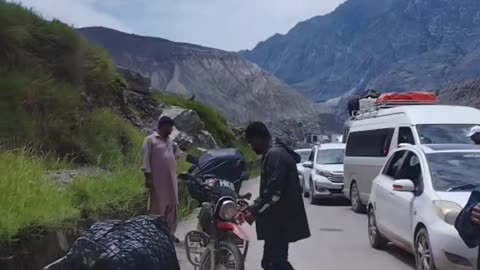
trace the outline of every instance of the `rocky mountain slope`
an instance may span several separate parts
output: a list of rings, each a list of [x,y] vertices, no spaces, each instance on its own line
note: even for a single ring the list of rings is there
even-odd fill
[[[420,90],[429,90],[475,78],[480,75],[480,1],[466,0],[349,0],[330,14],[313,18],[300,23],[285,35],[276,35],[261,43],[253,50],[242,52],[243,56],[274,74],[316,101],[326,100],[353,91],[372,87],[386,91]]]
[[[480,80],[471,80],[457,85],[453,85],[440,90],[437,90],[436,93],[440,102],[444,104],[473,106],[472,107],[480,108]]]
[[[299,118],[312,114],[314,110],[311,103],[291,88],[273,76],[259,68],[254,64],[242,58],[237,54],[190,44],[172,42],[164,39],[145,37],[128,34],[105,28],[96,27],[79,29],[80,33],[89,40],[105,48],[112,57],[116,64],[142,74],[151,79],[152,89],[194,98],[199,101],[213,106],[221,113],[230,120],[238,122],[245,122],[253,120],[259,120],[268,121],[287,118]]]

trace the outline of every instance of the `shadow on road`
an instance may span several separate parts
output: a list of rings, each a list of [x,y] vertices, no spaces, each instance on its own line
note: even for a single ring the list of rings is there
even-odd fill
[[[414,256],[410,253],[392,244],[389,244],[385,252],[403,263],[409,268],[407,269],[416,269],[415,264],[415,260]]]
[[[315,203],[315,205],[322,206],[337,206],[341,207],[350,206],[350,201],[345,198],[333,198],[329,199],[317,199]]]

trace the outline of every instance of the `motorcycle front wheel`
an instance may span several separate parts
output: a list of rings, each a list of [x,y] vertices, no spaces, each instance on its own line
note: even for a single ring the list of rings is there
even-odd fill
[[[241,252],[237,246],[232,243],[228,242],[220,242],[218,247],[216,256],[215,257],[216,261],[215,266],[215,270],[243,270],[245,269],[243,256],[242,256]],[[200,270],[212,270],[211,263],[211,257],[210,250],[206,249],[202,257],[201,263]]]

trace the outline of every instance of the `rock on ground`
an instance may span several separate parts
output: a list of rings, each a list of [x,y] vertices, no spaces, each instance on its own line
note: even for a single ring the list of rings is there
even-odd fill
[[[203,122],[195,111],[178,107],[173,106],[164,108],[163,112],[160,116],[167,116],[173,119],[175,123],[175,127],[171,135],[174,140],[179,145],[181,149],[185,149],[191,146],[200,147],[210,149],[219,147],[212,135],[207,131],[203,130],[204,124]]]
[[[73,180],[84,177],[93,178],[99,178],[110,173],[105,170],[101,169],[97,167],[83,167],[79,168],[70,170],[64,170],[52,171],[47,174],[48,178],[53,180],[62,184],[70,184]]]
[[[150,86],[151,82],[150,78],[142,76],[141,74],[125,68],[119,67],[117,67],[117,71],[123,76],[126,81],[128,85],[128,90],[133,91],[144,93],[146,93],[150,92]]]

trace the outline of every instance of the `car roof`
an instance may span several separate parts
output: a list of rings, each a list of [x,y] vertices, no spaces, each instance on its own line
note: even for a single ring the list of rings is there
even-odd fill
[[[346,145],[342,143],[329,143],[325,144],[322,144],[318,145],[318,148],[321,149],[345,149]]]
[[[395,115],[404,115],[412,125],[425,124],[444,124],[448,123],[455,124],[474,124],[480,122],[480,110],[472,107],[447,105],[409,105],[407,106],[401,106],[385,109],[381,109],[356,120],[352,121],[352,123],[366,121],[378,118]]]
[[[427,154],[435,153],[452,152],[479,152],[480,154],[480,147],[479,145],[469,144],[426,144],[424,145],[403,145],[398,149],[419,149],[423,152]]]

